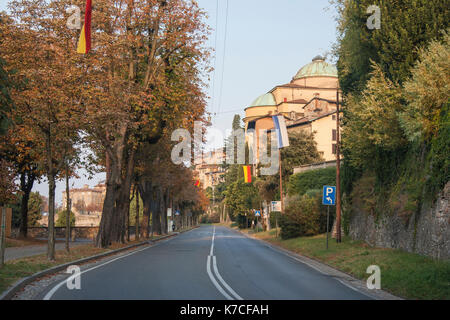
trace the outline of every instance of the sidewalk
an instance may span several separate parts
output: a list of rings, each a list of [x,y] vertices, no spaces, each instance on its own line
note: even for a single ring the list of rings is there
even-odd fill
[[[43,245],[36,245],[17,247],[11,247],[5,249],[5,261],[28,257],[37,255],[42,254],[47,252],[47,245],[45,244]],[[89,243],[91,242],[85,241],[77,241],[75,242],[70,242],[68,246],[73,247]],[[65,243],[61,242],[57,242],[59,243],[55,243],[55,250],[60,250],[65,249]]]

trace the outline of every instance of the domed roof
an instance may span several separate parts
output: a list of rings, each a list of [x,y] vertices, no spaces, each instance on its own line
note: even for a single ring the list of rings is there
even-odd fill
[[[307,77],[322,76],[338,77],[337,68],[333,65],[327,63],[324,58],[320,56],[316,56],[312,61],[312,62],[306,65],[300,69],[294,78],[295,80]]]
[[[250,106],[250,107],[265,106],[276,106],[276,102],[274,97],[272,93],[267,93],[263,95],[262,95],[255,100]]]

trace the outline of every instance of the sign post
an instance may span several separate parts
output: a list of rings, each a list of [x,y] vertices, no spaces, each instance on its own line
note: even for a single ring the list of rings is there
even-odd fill
[[[281,212],[282,208],[282,204],[281,201],[272,201],[271,204],[271,211],[274,212],[275,212],[276,232],[276,237],[278,237],[278,212]]]
[[[324,186],[323,189],[323,195],[322,204],[327,206],[327,225],[326,244],[326,248],[328,251],[329,233],[329,207],[333,205],[335,205],[336,195],[336,187],[334,186]]]
[[[167,208],[167,220],[168,218],[167,223],[168,221],[167,226],[167,230],[168,228],[167,232],[170,233],[172,229],[173,222],[172,215],[172,208]]]

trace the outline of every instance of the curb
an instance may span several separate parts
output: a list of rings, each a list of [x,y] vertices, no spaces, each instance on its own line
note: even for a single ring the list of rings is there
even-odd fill
[[[30,276],[23,278],[19,280],[15,283],[8,289],[3,292],[0,296],[0,300],[10,300],[14,297],[17,292],[21,290],[25,287],[39,278],[52,274],[53,274],[65,269],[70,266],[76,264],[82,264],[90,261],[99,259],[114,255],[125,251],[164,240],[170,238],[174,237],[182,233],[190,231],[199,227],[197,226],[191,229],[181,231],[173,234],[164,236],[155,240],[148,240],[132,245],[122,248],[92,256],[73,261],[50,268],[36,273]]]
[[[324,262],[305,256],[299,254],[267,241],[254,237],[239,230],[228,228],[241,234],[250,239],[258,241],[276,251],[283,253],[291,258],[312,268],[321,273],[336,277],[338,281],[368,297],[377,300],[405,300],[405,298],[396,295],[384,290],[378,290],[374,292],[369,292],[362,286],[356,285],[363,282],[363,281]],[[339,274],[346,276],[340,278]]]

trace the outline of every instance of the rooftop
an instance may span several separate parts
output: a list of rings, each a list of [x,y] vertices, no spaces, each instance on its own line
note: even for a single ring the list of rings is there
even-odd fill
[[[293,80],[302,79],[302,78],[320,76],[338,77],[337,68],[333,65],[327,63],[324,58],[320,56],[316,56],[312,61],[312,62],[306,65],[299,70]]]

